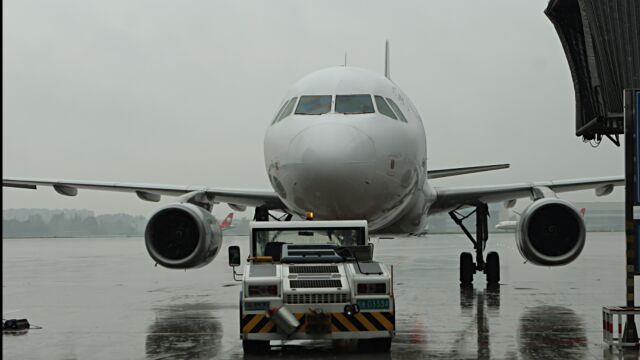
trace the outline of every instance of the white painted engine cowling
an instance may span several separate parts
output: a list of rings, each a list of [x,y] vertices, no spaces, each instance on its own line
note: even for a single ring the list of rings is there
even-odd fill
[[[178,203],[165,206],[152,215],[147,224],[145,232],[145,245],[150,256],[159,264],[168,268],[177,269],[198,268],[206,265],[212,261],[219,252],[222,242],[222,232],[214,216],[207,210],[195,205],[187,203]]]
[[[543,198],[534,202],[524,210],[518,223],[516,233],[516,238],[519,251],[525,259],[537,265],[550,266],[564,265],[570,263],[579,256],[584,246],[586,233],[583,219],[575,207],[569,202],[556,198]]]

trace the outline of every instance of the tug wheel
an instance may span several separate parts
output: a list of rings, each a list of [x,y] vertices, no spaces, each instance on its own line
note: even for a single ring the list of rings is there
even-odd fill
[[[392,340],[391,336],[386,338],[359,339],[357,345],[359,352],[370,352],[385,353],[390,351],[390,349]]]
[[[473,262],[473,258],[471,254],[472,253],[464,252],[460,254],[460,281],[461,285],[471,285],[473,282],[473,276],[475,272],[475,265]]]
[[[270,348],[270,342],[261,340],[242,340],[243,349],[244,353],[249,354],[265,354],[269,352]]]
[[[491,285],[497,285],[500,280],[500,269],[499,256],[497,252],[488,252],[486,259],[486,265],[485,272],[487,283]]]

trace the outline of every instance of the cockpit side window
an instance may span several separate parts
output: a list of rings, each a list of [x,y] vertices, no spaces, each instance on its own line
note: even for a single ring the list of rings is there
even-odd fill
[[[374,109],[371,97],[370,95],[337,95],[336,98],[335,112],[338,113],[349,114],[353,114],[374,113]]]
[[[313,96],[301,96],[298,105],[296,109],[295,114],[306,115],[319,115],[327,113],[331,111],[332,95],[315,95]]]
[[[296,102],[297,98],[298,97],[294,97],[288,102],[279,115],[276,121],[277,122],[278,122],[290,115]]]
[[[275,116],[272,122],[272,125],[279,121],[280,117],[284,110],[288,105],[291,101],[292,100],[287,100],[289,101],[285,101],[278,112]]]
[[[376,94],[375,99],[378,110],[381,114],[385,115],[395,120],[397,120],[398,119],[391,108],[389,106],[382,96],[377,96]]]
[[[388,98],[386,98],[386,99],[391,107],[392,107],[395,113],[400,117],[401,121],[406,123],[408,122],[406,118],[397,105],[392,99]]]

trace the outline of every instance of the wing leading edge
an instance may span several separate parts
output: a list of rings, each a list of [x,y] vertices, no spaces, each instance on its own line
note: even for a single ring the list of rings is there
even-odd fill
[[[287,209],[273,190],[232,189],[214,188],[200,186],[168,185],[133,183],[39,179],[17,178],[3,178],[2,187],[8,187],[30,189],[35,189],[39,186],[52,186],[56,192],[70,197],[77,195],[79,189],[85,189],[135,193],[140,199],[148,201],[159,201],[162,195],[173,196],[179,196],[193,192],[204,192],[218,203],[226,203],[237,206],[248,206],[252,207],[263,206],[270,209]],[[503,185],[454,187],[435,187],[437,198],[428,213],[435,213],[447,211],[458,207],[473,205],[479,202],[492,203],[530,197],[538,188],[547,188],[554,192],[564,192],[582,190],[595,189],[597,195],[603,196],[612,192],[614,186],[621,186],[625,184],[624,176],[596,178],[537,182]]]
[[[496,164],[494,165],[485,165],[468,167],[450,168],[446,169],[428,170],[427,174],[429,179],[431,179],[461,175],[481,172],[505,169],[509,168],[511,166],[508,164]]]
[[[435,187],[436,194],[436,199],[429,211],[430,214],[447,211],[454,209],[461,206],[468,206],[476,204],[480,202],[489,203],[506,201],[533,196],[535,192],[540,189],[547,188],[555,193],[582,190],[595,189],[598,196],[602,196],[610,194],[615,186],[621,186],[625,184],[625,179],[622,175],[618,177],[609,177],[552,181],[535,182],[505,185],[481,186],[455,187]]]
[[[263,206],[272,209],[282,209],[286,208],[274,191],[270,190],[229,189],[200,186],[168,185],[133,183],[64,180],[16,178],[3,178],[2,185],[4,187],[35,189],[39,186],[52,186],[54,190],[62,195],[71,196],[77,195],[78,189],[84,189],[123,192],[135,193],[140,199],[148,201],[159,201],[162,195],[173,196],[179,196],[193,192],[204,192],[209,196],[213,198],[216,203],[227,203],[232,205],[256,207]]]

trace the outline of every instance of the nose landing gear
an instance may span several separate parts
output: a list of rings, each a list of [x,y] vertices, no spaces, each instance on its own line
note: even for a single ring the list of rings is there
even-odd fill
[[[265,206],[260,206],[255,208],[254,216],[253,221],[267,221],[271,218],[277,221],[291,221],[293,215],[285,212],[282,216],[278,217],[275,216],[269,212],[269,208]]]
[[[460,258],[460,280],[461,286],[470,286],[473,282],[474,274],[478,271],[484,272],[488,285],[498,285],[500,278],[500,272],[499,255],[495,252],[488,252],[485,262],[484,255],[484,251],[488,237],[488,207],[486,203],[480,203],[475,206],[474,211],[464,216],[458,214],[456,210],[449,212],[450,216],[454,221],[463,231],[474,245],[476,258],[474,264],[472,254],[468,252],[461,253]],[[475,213],[476,217],[476,234],[475,238],[466,228],[463,221]]]

